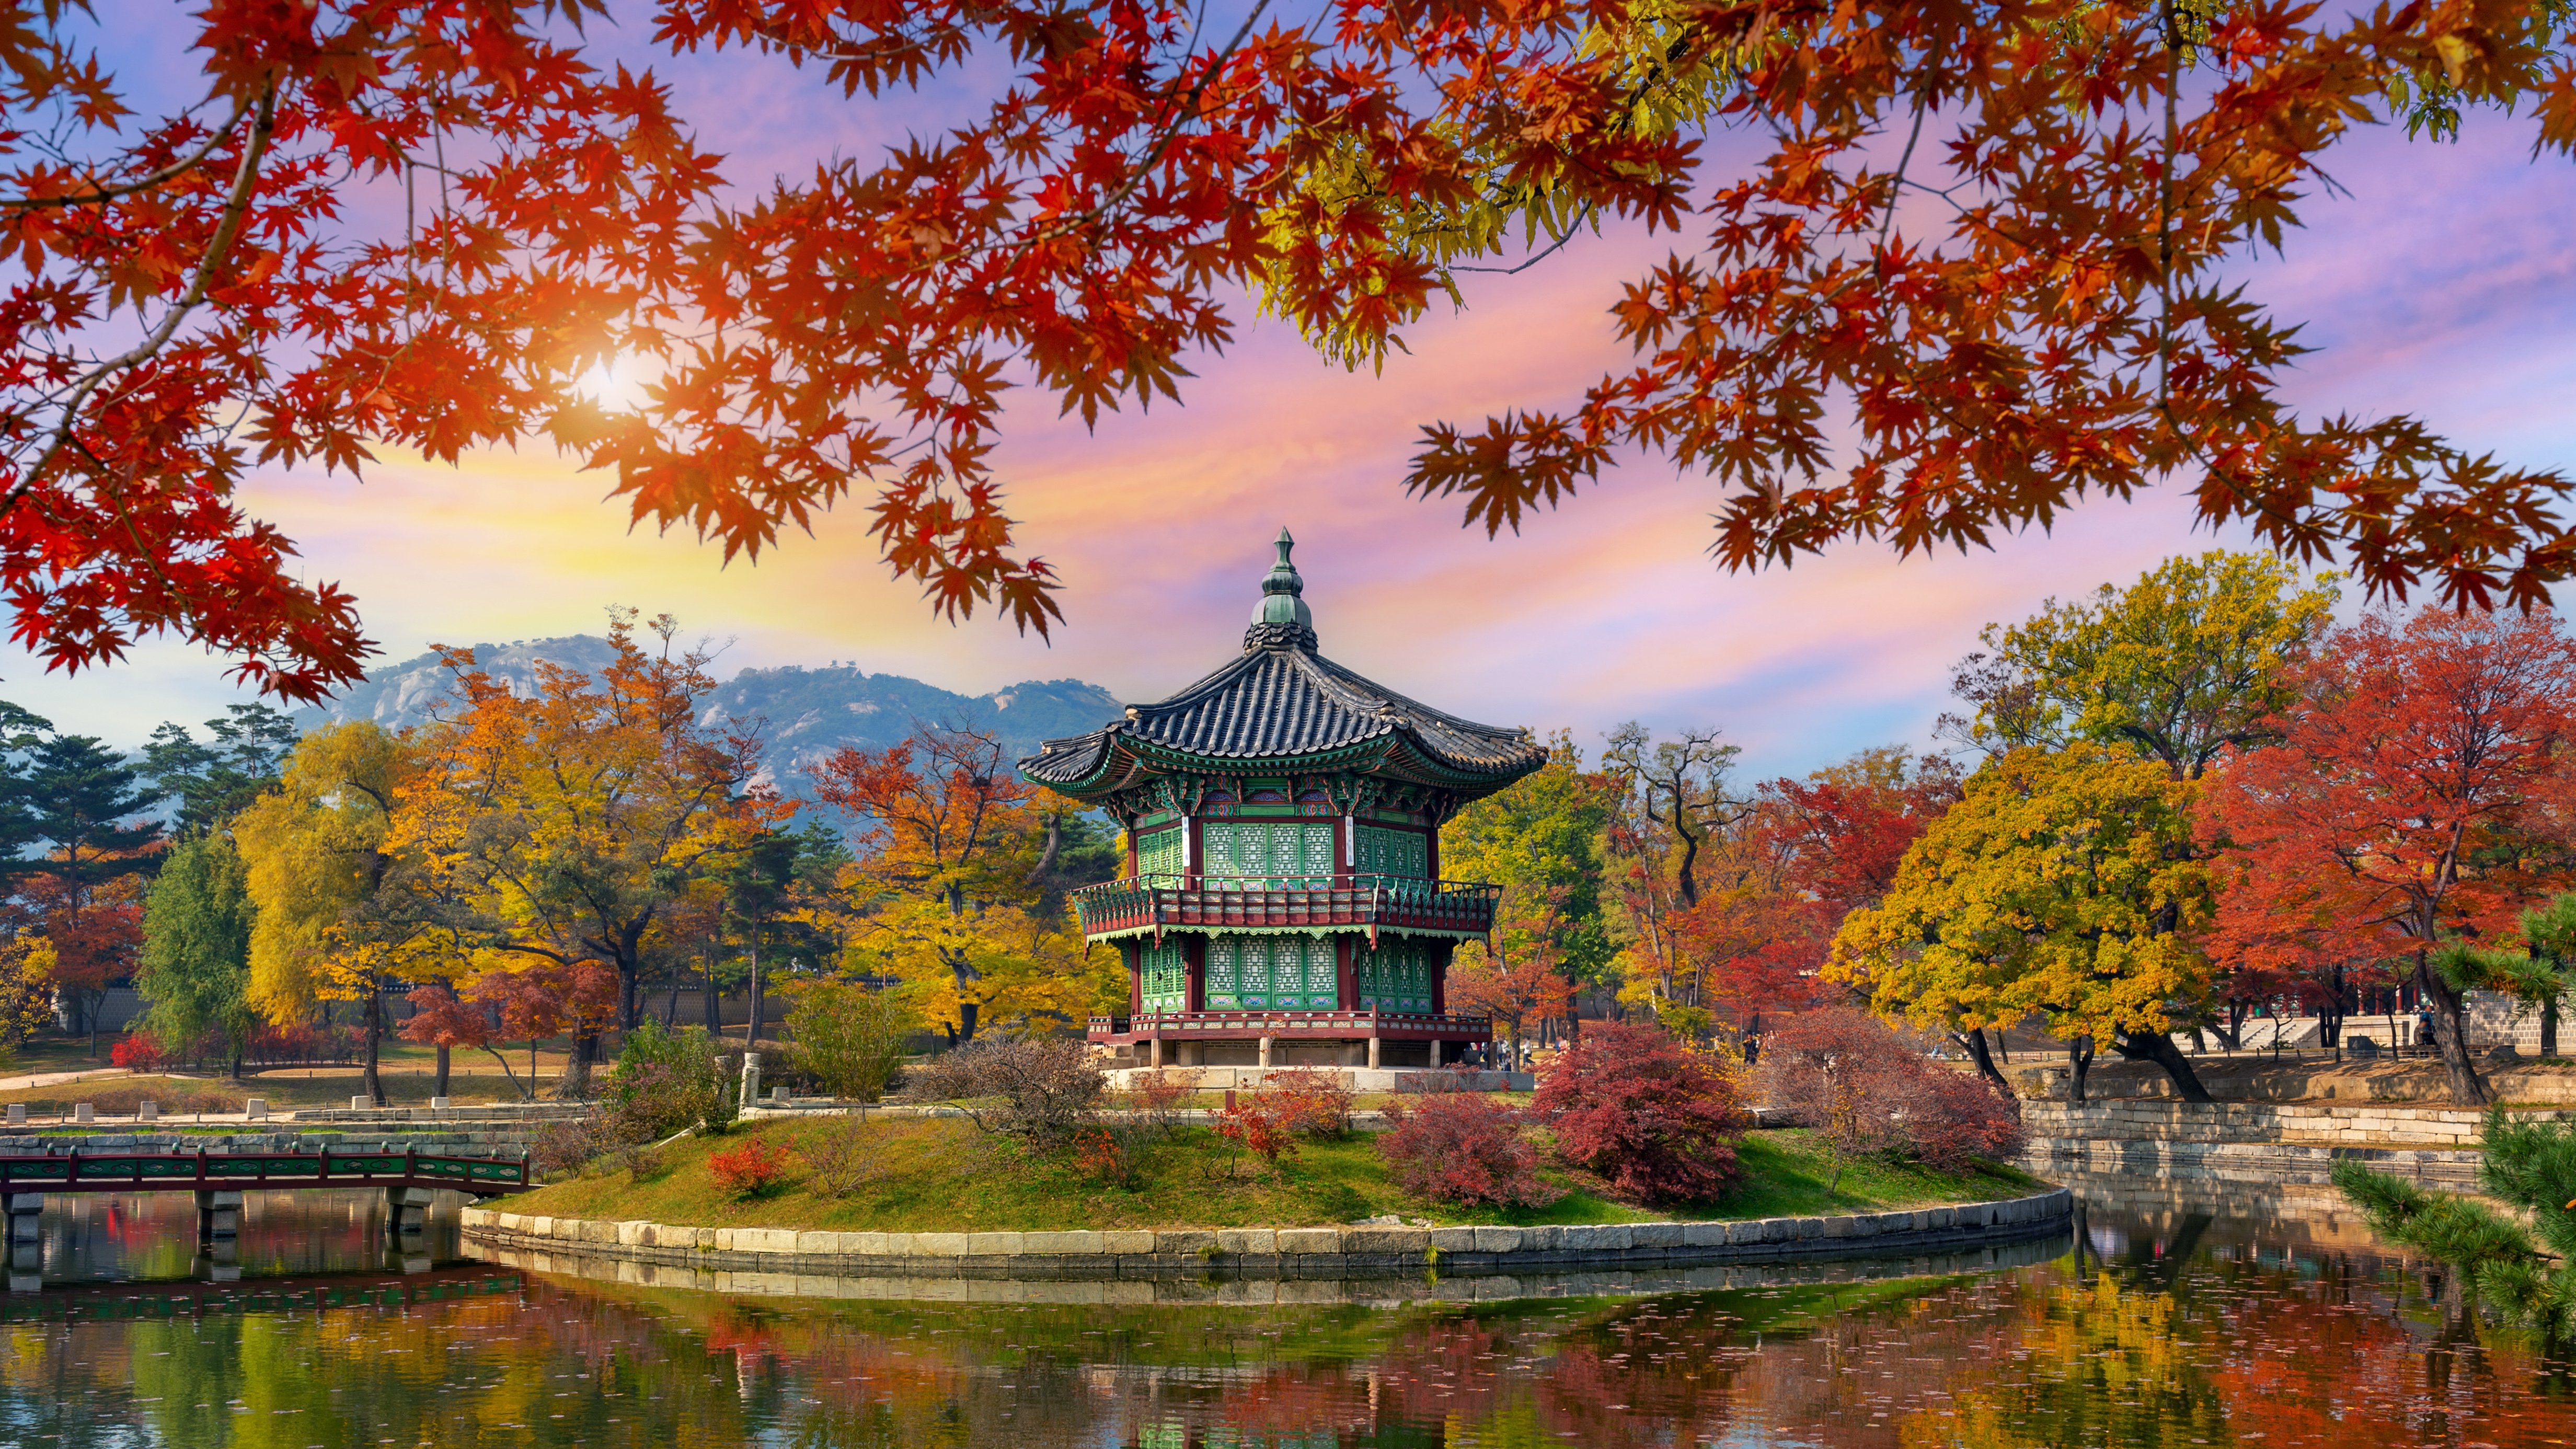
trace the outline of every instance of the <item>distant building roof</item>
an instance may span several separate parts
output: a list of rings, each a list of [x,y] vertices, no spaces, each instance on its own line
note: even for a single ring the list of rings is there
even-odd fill
[[[1289,559],[1294,543],[1284,528],[1277,543],[1278,559],[1264,583],[1264,598],[1245,634],[1243,655],[1163,701],[1127,707],[1126,716],[1080,737],[1048,740],[1019,766],[1033,780],[1082,796],[1114,793],[1146,775],[1193,770],[1237,771],[1256,764],[1372,772],[1381,765],[1472,799],[1542,767],[1548,753],[1522,730],[1478,724],[1416,702],[1321,657],[1299,574]]]

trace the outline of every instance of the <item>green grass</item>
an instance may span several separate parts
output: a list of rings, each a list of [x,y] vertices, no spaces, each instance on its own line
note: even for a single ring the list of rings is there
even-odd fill
[[[600,1171],[507,1199],[502,1210],[564,1217],[848,1231],[963,1231],[1332,1225],[1390,1213],[1437,1223],[1574,1224],[1854,1212],[2019,1195],[2036,1181],[2008,1168],[1951,1176],[1879,1164],[1855,1164],[1831,1195],[1823,1190],[1830,1172],[1803,1133],[1757,1133],[1745,1144],[1746,1181],[1726,1199],[1659,1212],[1614,1201],[1561,1173],[1555,1176],[1565,1195],[1539,1209],[1463,1208],[1410,1195],[1387,1179],[1371,1133],[1303,1145],[1274,1171],[1249,1155],[1233,1160],[1210,1131],[1186,1128],[1156,1154],[1134,1190],[1107,1185],[1063,1156],[1032,1153],[953,1118],[870,1122],[866,1127],[876,1174],[846,1198],[832,1198],[797,1163],[784,1187],[757,1201],[735,1201],[720,1188],[706,1166],[706,1156],[748,1138],[794,1149],[842,1126],[835,1121],[772,1122],[712,1140],[692,1138],[665,1148],[640,1180],[627,1170]]]

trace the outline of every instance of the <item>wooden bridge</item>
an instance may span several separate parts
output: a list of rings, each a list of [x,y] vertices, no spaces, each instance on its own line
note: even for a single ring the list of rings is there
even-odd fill
[[[90,1153],[75,1151],[0,1157],[0,1198],[39,1194],[162,1191],[234,1192],[288,1189],[451,1189],[479,1197],[513,1193],[531,1185],[527,1161],[383,1151],[322,1150],[313,1152],[229,1151],[158,1152],[127,1149]]]

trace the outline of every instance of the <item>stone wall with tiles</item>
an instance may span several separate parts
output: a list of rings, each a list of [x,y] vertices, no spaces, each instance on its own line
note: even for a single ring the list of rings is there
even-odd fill
[[[770,1228],[715,1228],[561,1218],[469,1207],[461,1217],[467,1243],[520,1251],[558,1249],[594,1256],[715,1269],[794,1274],[1030,1278],[1114,1278],[1219,1275],[1262,1277],[1361,1277],[1384,1274],[1511,1272],[1552,1265],[1622,1266],[1808,1260],[1956,1249],[2039,1237],[2064,1231],[2074,1209],[2069,1192],[2059,1189],[2018,1199],[1869,1214],[1743,1220],[1577,1226],[1416,1228],[1365,1226],[1280,1229],[1179,1229],[972,1233],[828,1232]]]

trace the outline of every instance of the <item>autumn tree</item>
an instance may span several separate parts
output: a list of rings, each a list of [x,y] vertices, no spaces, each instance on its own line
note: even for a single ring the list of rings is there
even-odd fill
[[[250,960],[254,915],[244,863],[229,838],[215,833],[186,840],[171,851],[148,890],[136,990],[149,1004],[145,1025],[174,1049],[212,1038],[235,1079],[242,1075],[243,1056],[259,1017],[249,998]]]
[[[1747,569],[1866,537],[1907,553],[2049,522],[2074,501],[2182,481],[2211,526],[2242,526],[2285,555],[2343,557],[2374,592],[2428,585],[2447,602],[2534,604],[2572,567],[2560,474],[2499,463],[2404,416],[2304,416],[2279,391],[2305,344],[2245,289],[2235,258],[2282,241],[2358,126],[2388,120],[2428,139],[2456,135],[2476,110],[2530,113],[2541,151],[2576,149],[2576,71],[2561,7],[2210,10],[2164,4],[1391,6],[1356,0],[1331,23],[1093,3],[811,7],[756,0],[659,0],[635,66],[608,61],[599,4],[319,4],[194,12],[180,38],[204,88],[166,99],[98,60],[80,6],[41,10],[0,38],[12,249],[0,569],[24,639],[56,666],[112,660],[135,636],[168,630],[231,654],[248,681],[302,699],[357,677],[365,650],[347,593],[297,578],[288,541],[241,513],[233,489],[254,465],[357,471],[384,445],[451,461],[469,447],[540,438],[609,474],[638,521],[689,527],[747,553],[865,486],[884,559],[952,616],[986,604],[1027,628],[1053,617],[1053,571],[1018,548],[993,464],[1009,388],[1028,385],[1081,417],[1177,395],[1193,354],[1225,346],[1246,295],[1347,366],[1386,366],[1430,309],[1614,225],[1689,235],[1603,304],[1634,358],[1572,399],[1425,430],[1407,484],[1497,531],[1639,454],[1711,476],[1721,563]],[[726,176],[644,62],[658,51],[820,67],[871,131],[921,127],[881,156],[829,155],[795,177]],[[613,356],[657,379],[635,406],[610,411],[577,381]]]
[[[1714,968],[1721,992],[1752,1012],[1747,1027],[1758,1032],[1760,1005],[1794,1006],[1811,993],[1801,986],[1821,971],[1842,922],[1854,911],[1874,905],[1892,889],[1906,852],[1927,826],[1960,798],[1961,782],[1957,768],[1942,756],[1914,756],[1899,746],[1870,748],[1798,780],[1776,779],[1759,787],[1750,847],[1773,862],[1771,891],[1736,908],[1727,924],[1742,947]],[[1972,1029],[1960,1037],[1984,1072],[1997,1077],[1982,1031]]]
[[[2566,747],[2575,730],[2576,652],[2551,613],[2458,612],[2433,606],[2402,620],[2381,610],[2338,632],[2295,677],[2278,744],[2234,756],[2216,776],[2207,836],[2221,848],[2227,886],[2217,919],[2218,939],[2255,947],[2295,926],[2338,960],[2411,956],[2410,979],[2428,1012],[2456,1101],[2482,1104],[2489,1094],[2467,1048],[2464,991],[2435,966],[2435,952],[2446,940],[2511,940],[2519,913],[2567,884],[2572,777]]]
[[[2059,751],[2017,749],[1990,762],[1966,783],[1962,800],[1933,822],[1907,852],[1892,888],[1877,906],[1852,913],[1837,936],[1831,974],[1865,988],[1879,1013],[1954,1032],[2006,1026],[2039,1012],[2070,1046],[2073,1099],[2083,1101],[2086,1072],[2099,1046],[2161,1066],[2185,1100],[2208,1101],[2208,1094],[2168,1034],[2194,1013],[2208,989],[2208,968],[2197,941],[2213,905],[2208,870],[2195,847],[2192,809],[2199,786],[2125,750],[2080,742]]]
[[[451,717],[420,733],[420,773],[403,789],[393,842],[422,861],[459,933],[473,948],[524,964],[602,962],[618,979],[617,1010],[608,1025],[630,1026],[637,1020],[653,931],[698,880],[729,866],[788,806],[742,795],[759,764],[757,736],[714,731],[700,724],[700,703],[713,685],[704,654],[675,648],[676,623],[665,614],[649,625],[662,646],[652,654],[637,642],[633,610],[611,611],[611,659],[594,675],[540,662],[534,692],[522,696],[478,666],[470,650],[442,649],[455,689]],[[594,1031],[577,1038],[572,1072],[577,1087],[598,1055]]]
[[[1107,993],[1121,989],[1058,914],[1041,910],[1045,828],[1039,789],[1017,777],[996,737],[964,726],[923,724],[906,742],[877,752],[846,745],[813,768],[816,799],[840,816],[853,861],[841,884],[848,918],[846,964],[866,974],[900,977],[913,993],[913,1006],[957,1044],[969,1043],[995,1015],[1081,1017]]]
[[[2289,671],[2306,657],[2328,623],[2337,593],[2325,579],[2305,584],[2279,560],[2216,550],[2198,558],[2171,558],[2124,589],[2105,584],[2088,600],[2070,603],[2047,600],[2036,615],[2014,626],[1989,624],[1979,634],[1983,648],[1960,663],[1953,691],[1973,713],[1943,718],[1943,732],[1994,753],[2027,746],[2056,749],[2075,739],[2122,745],[2165,764],[2179,778],[2198,779],[2223,752],[2255,747],[2277,738],[2277,714],[2294,696]]]
[[[469,948],[434,864],[397,830],[397,812],[425,770],[415,745],[366,720],[324,725],[303,738],[285,764],[279,790],[256,798],[231,824],[254,914],[250,938],[247,1000],[268,1020],[283,1026],[308,1020],[324,1002],[355,1002],[366,1037],[362,1089],[378,1106],[386,1103],[378,1070],[388,991],[427,979],[453,977],[467,966]]]
[[[34,716],[13,709],[12,768],[0,785],[16,802],[17,828],[40,853],[0,862],[0,873],[15,877],[14,914],[52,940],[55,952],[54,982],[76,1030],[87,1034],[94,1055],[99,1031],[98,1010],[112,981],[131,975],[141,943],[144,876],[153,866],[164,843],[159,825],[144,816],[160,798],[121,755],[94,737],[62,733]]]

